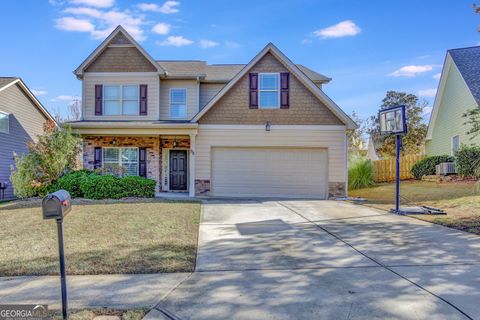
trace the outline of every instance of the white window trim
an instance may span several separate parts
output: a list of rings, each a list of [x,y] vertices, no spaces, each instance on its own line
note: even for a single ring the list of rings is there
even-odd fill
[[[135,149],[137,153],[136,172],[134,176],[139,176],[139,148],[137,147],[103,147],[102,150],[102,166],[103,168],[105,163],[116,164],[119,166],[122,166],[121,150],[119,150],[119,155],[118,162],[105,161],[105,150],[108,149]]]
[[[188,96],[187,95],[188,93],[187,88],[170,88],[169,91],[169,115],[171,119],[187,119],[188,117],[188,105],[187,100]],[[176,117],[172,116],[172,90],[183,90],[185,93],[185,116],[183,117]]]
[[[281,87],[280,81],[281,81],[280,77],[280,73],[259,73],[258,76],[258,81],[257,85],[258,89],[258,105],[259,109],[279,109],[281,103],[280,99],[281,99],[280,93],[281,91],[280,87]],[[261,75],[276,75],[278,79],[278,89],[276,90],[262,90],[260,87],[260,81]],[[274,92],[277,91],[278,93],[278,105],[276,106],[270,106],[266,107],[261,105],[261,92]]]
[[[0,111],[0,114],[8,116],[7,117],[7,127],[6,131],[0,131],[0,133],[9,134],[10,132],[10,113]]]
[[[103,84],[102,87],[102,103],[103,111],[102,115],[107,116],[133,116],[140,115],[140,93],[139,89],[140,85],[138,84]],[[123,101],[136,101],[134,100],[124,100],[123,97],[123,87],[126,86],[136,86],[137,88],[138,97],[137,102],[137,113],[133,114],[126,114],[124,111]],[[106,115],[105,112],[105,101],[119,101],[121,110],[121,114],[110,114]],[[120,93],[119,100],[115,100],[105,99],[105,87],[109,87],[107,86],[118,86],[120,90]]]
[[[458,135],[454,135],[456,136],[452,136],[451,139],[451,155],[453,156],[455,155],[454,148],[454,142],[453,144],[454,138],[458,137],[458,146],[460,149],[460,136]]]

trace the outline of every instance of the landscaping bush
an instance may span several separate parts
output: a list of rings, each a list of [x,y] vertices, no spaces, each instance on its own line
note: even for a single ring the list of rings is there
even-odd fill
[[[123,197],[122,185],[120,182],[121,178],[111,175],[98,175],[94,174],[85,179],[81,183],[81,189],[85,198],[92,199],[118,199]]]
[[[128,176],[121,178],[111,175],[98,175],[94,173],[91,173],[82,180],[80,186],[84,197],[91,199],[117,199],[125,197],[155,197],[155,191],[156,181],[136,176]]]
[[[456,169],[458,174],[462,176],[471,177],[480,177],[480,146],[467,146],[462,144],[458,151],[457,151],[455,155]]]
[[[61,189],[68,191],[72,197],[76,198],[77,197],[84,197],[83,191],[81,187],[83,181],[93,175],[96,175],[91,171],[83,169],[77,171],[73,171],[64,175],[55,183],[49,188],[49,192],[54,192]]]
[[[454,157],[447,155],[442,155],[436,156],[427,157],[419,161],[412,166],[411,172],[415,179],[419,180],[425,175],[434,175],[436,172],[436,165],[445,162],[454,162]]]
[[[121,179],[121,183],[123,190],[123,197],[141,197],[150,198],[155,196],[155,191],[156,181],[137,176],[127,176]]]
[[[348,183],[349,189],[358,189],[372,187],[374,184],[374,178],[373,165],[370,160],[360,158],[355,160],[349,165],[348,172]]]

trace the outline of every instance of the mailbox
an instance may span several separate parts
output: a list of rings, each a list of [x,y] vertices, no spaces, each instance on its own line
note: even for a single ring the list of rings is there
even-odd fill
[[[42,200],[42,204],[43,218],[46,219],[63,219],[71,210],[71,196],[66,190],[60,190],[53,193],[49,194]]]

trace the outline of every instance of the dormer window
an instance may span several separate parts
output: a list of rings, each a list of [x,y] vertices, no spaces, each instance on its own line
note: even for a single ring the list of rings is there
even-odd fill
[[[259,108],[266,109],[274,109],[280,107],[280,89],[279,87],[280,77],[279,73],[259,73]]]
[[[104,89],[103,95],[104,115],[139,115],[139,85],[103,85],[103,91]]]

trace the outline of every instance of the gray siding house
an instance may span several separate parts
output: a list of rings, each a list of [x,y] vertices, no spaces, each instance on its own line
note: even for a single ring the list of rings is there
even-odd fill
[[[43,133],[44,124],[48,121],[56,122],[54,119],[31,92],[20,78],[14,77],[0,77],[0,183],[7,188],[0,192],[0,200],[5,199],[10,199],[14,197],[12,185],[10,179],[10,169],[14,162],[14,153],[20,155],[28,152],[27,143],[37,140],[37,135]]]

